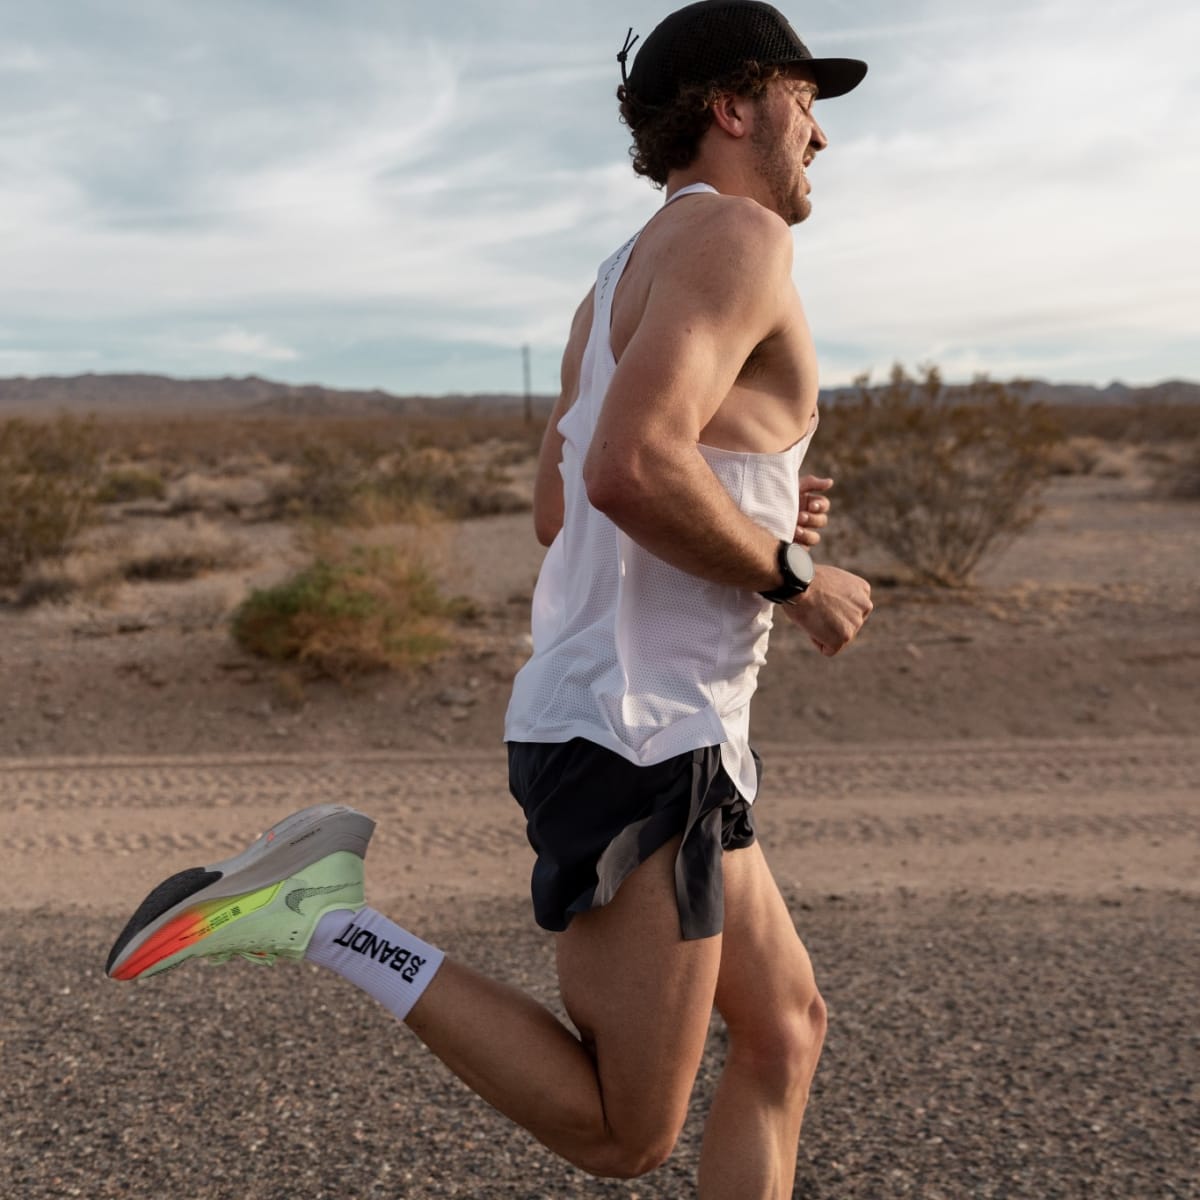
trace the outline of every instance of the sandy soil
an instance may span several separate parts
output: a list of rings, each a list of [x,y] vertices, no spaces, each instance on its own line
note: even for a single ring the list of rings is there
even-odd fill
[[[767,767],[759,819],[764,845],[816,964],[833,1020],[802,1147],[797,1198],[1194,1198],[1199,1196],[1194,1012],[1200,866],[1200,605],[1196,602],[1200,538],[1195,506],[1154,499],[1138,479],[1061,480],[1039,524],[989,566],[973,594],[935,598],[917,589],[884,588],[861,645],[827,663],[789,633],[775,640],[754,719]],[[523,655],[524,611],[539,555],[524,519],[501,518],[452,531],[442,569],[485,610],[467,649],[415,677],[296,687],[236,652],[221,629],[186,621],[186,590],[142,589],[113,608],[0,615],[0,953],[5,966],[0,994],[0,1196],[239,1198],[689,1196],[705,1105],[726,1045],[717,1020],[680,1149],[666,1168],[632,1184],[597,1183],[561,1166],[466,1092],[369,1001],[312,968],[195,967],[128,989],[103,980],[103,956],[132,905],[164,874],[224,857],[291,807],[333,797],[356,804],[380,821],[367,867],[371,900],[451,951],[554,1002],[551,940],[531,926],[524,900],[530,857],[505,781],[498,731],[509,678]]]

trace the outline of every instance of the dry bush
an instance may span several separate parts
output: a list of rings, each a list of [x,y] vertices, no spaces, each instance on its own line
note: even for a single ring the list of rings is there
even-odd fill
[[[416,449],[405,447],[384,453],[378,447],[369,455],[358,453],[345,444],[310,444],[291,478],[277,484],[272,497],[274,510],[283,515],[365,525],[419,518],[427,514],[460,519],[528,509],[529,502],[509,490],[503,469],[483,455],[449,451],[431,446]]]
[[[70,553],[62,558],[38,560],[25,570],[15,594],[15,602],[21,608],[31,608],[41,604],[67,602],[78,596],[100,599],[107,598],[118,581],[111,569],[111,564],[95,552]]]
[[[166,485],[159,471],[130,466],[109,468],[102,477],[96,493],[96,502],[102,504],[124,503],[139,500],[162,500],[166,494]]]
[[[79,549],[56,560],[37,563],[25,571],[17,597],[18,604],[28,607],[39,603],[64,601],[78,595],[104,600],[121,582],[159,582],[192,580],[206,573],[235,568],[247,562],[247,548],[241,540],[210,522],[194,520],[184,523],[173,522],[132,532],[124,530],[103,531]]]
[[[503,469],[536,456],[543,421],[526,424],[518,413],[468,414],[447,412],[445,416],[364,415],[339,417],[253,416],[223,413],[186,418],[108,418],[101,429],[101,446],[108,459],[155,470],[173,479],[166,492],[173,511],[236,512],[244,517],[309,518],[366,525],[376,520],[405,520],[428,510],[454,519],[529,509],[529,504],[509,486]]]
[[[259,515],[270,515],[274,481],[245,476],[212,476],[189,472],[166,487],[166,498],[169,511],[174,514],[189,513],[204,513],[212,515],[232,514],[244,517]]]
[[[235,568],[247,562],[247,549],[243,541],[217,525],[203,520],[191,520],[183,523],[169,522],[162,527],[137,533],[114,555],[119,576],[129,581],[171,581],[188,580],[210,572]]]
[[[17,419],[0,422],[0,586],[15,586],[29,566],[42,559],[60,557],[92,515],[99,460],[93,423],[63,415],[52,422],[31,422]]]
[[[1169,461],[1161,464],[1157,469],[1157,491],[1166,498],[1185,500],[1200,500],[1200,441],[1196,441],[1177,459],[1172,457]]]
[[[450,647],[451,618],[458,614],[458,605],[442,596],[428,569],[418,556],[385,546],[353,546],[341,549],[328,542],[323,552],[307,567],[279,586],[253,592],[235,612],[232,628],[234,639],[245,650],[278,662],[297,661],[315,673],[345,681],[364,672],[409,667],[436,657]]]
[[[1200,410],[1195,405],[1148,402],[1137,402],[1124,404],[1058,404],[1046,406],[1046,410],[1067,436],[1096,438],[1106,441],[1119,441],[1135,444],[1148,444],[1200,440]]]
[[[246,459],[298,465],[310,445],[340,446],[359,459],[368,461],[394,450],[434,448],[459,451],[494,442],[510,447],[513,453],[525,457],[536,454],[545,418],[526,425],[518,414],[452,414],[428,416],[381,414],[350,416],[269,416],[216,412],[189,417],[107,417],[98,429],[100,449],[110,461],[159,462],[175,473],[221,469],[229,474],[229,464]]]
[[[983,556],[1027,527],[1037,514],[1037,496],[1050,468],[1049,455],[1062,436],[1040,407],[1027,405],[1010,387],[981,378],[966,386],[946,388],[936,368],[925,367],[917,380],[896,366],[887,385],[872,389],[865,378],[858,382],[858,399],[831,406],[823,412],[821,441],[828,473],[838,478],[839,507],[858,529],[926,582],[952,587],[964,586]]]
[[[344,520],[353,513],[358,498],[367,488],[371,463],[378,454],[378,449],[365,455],[354,447],[341,442],[314,442],[304,447],[291,481],[278,485],[274,498],[284,500],[284,510],[292,515],[301,515],[336,521]]]
[[[469,458],[463,453],[431,446],[398,452],[379,462],[369,487],[381,497],[395,504],[399,513],[428,510],[452,519],[463,519],[529,509],[528,503],[507,490],[507,477],[499,464],[483,456]]]
[[[1047,456],[1047,467],[1051,474],[1057,476],[1084,476],[1091,475],[1104,459],[1103,444],[1099,439],[1092,437],[1073,437],[1064,440],[1049,448]]]

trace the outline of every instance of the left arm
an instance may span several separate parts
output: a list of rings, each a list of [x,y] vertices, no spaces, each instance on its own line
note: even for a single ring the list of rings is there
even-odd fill
[[[540,448],[535,479],[533,508],[535,532],[540,544],[548,547],[561,529],[564,517],[563,483],[559,467],[562,459],[563,438],[556,427],[578,395],[581,364],[593,317],[593,293],[589,293],[576,312],[562,362],[560,379],[561,385],[560,394],[549,417]]]

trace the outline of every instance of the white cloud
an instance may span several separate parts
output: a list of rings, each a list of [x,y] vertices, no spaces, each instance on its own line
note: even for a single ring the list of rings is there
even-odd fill
[[[295,360],[299,357],[298,353],[292,348],[275,343],[267,336],[242,329],[231,329],[213,338],[200,348],[215,350],[222,354],[256,359],[273,362],[286,362]]]
[[[644,37],[668,5],[635,0],[627,17],[579,0],[517,0],[503,7],[472,0],[441,10],[406,0],[362,0],[353,23],[320,6],[257,6],[253,32],[229,10],[166,0],[119,39],[75,0],[30,12],[41,33],[0,53],[0,227],[6,243],[0,318],[17,344],[62,345],[62,362],[83,351],[127,367],[151,353],[156,368],[204,373],[204,352],[319,372],[326,352],[335,373],[363,339],[396,346],[394,361],[380,359],[381,387],[412,380],[401,346],[454,345],[457,364],[528,342],[552,356],[599,261],[654,211],[661,198],[628,170],[626,132],[615,119],[616,52],[628,22]],[[796,278],[823,354],[825,377],[936,354],[944,364],[1021,364],[1032,373],[1120,369],[1200,374],[1183,352],[1199,311],[1200,247],[1191,212],[1200,181],[1200,81],[1184,48],[1200,43],[1200,10],[1181,0],[1143,6],[1112,0],[1101,21],[1085,0],[1019,0],[1002,14],[984,0],[913,2],[901,20],[882,0],[826,3],[804,35],[815,52],[866,56],[872,69],[862,90],[820,109],[833,141],[813,171],[815,216],[797,232]],[[456,387],[448,356],[427,376],[433,386]]]
[[[0,72],[31,73],[45,70],[48,64],[45,58],[30,45],[10,45],[0,49]]]

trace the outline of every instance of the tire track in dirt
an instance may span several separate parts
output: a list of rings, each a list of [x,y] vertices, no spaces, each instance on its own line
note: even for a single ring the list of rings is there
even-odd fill
[[[1178,808],[1130,815],[1076,811],[1030,817],[1024,814],[981,815],[970,811],[894,819],[868,812],[847,818],[768,817],[772,835],[807,845],[888,846],[919,844],[947,847],[985,841],[1004,846],[1036,841],[1098,840],[1115,842],[1134,837],[1151,839],[1200,838],[1200,814]],[[259,826],[238,822],[227,827],[156,831],[98,828],[71,833],[43,832],[36,829],[6,830],[0,837],[0,850],[25,855],[68,853],[168,854],[185,851],[210,861],[235,853],[259,832]],[[515,811],[508,821],[455,830],[386,828],[388,818],[403,815],[395,802],[370,810],[382,825],[372,844],[409,855],[437,854],[487,857],[522,850],[527,846]]]
[[[787,747],[763,747],[767,765],[758,817],[764,845],[780,881],[806,887],[876,891],[898,887],[1063,890],[1083,894],[1114,887],[1197,888],[1200,870],[1200,739],[1154,739],[1108,742],[966,743],[910,748],[828,749],[803,757]],[[379,822],[370,861],[373,883],[386,894],[470,890],[503,894],[525,889],[531,858],[517,807],[507,792],[503,754],[474,752],[452,756],[373,754],[329,760],[313,756],[0,762],[0,857],[32,866],[32,870],[0,873],[0,899],[20,907],[110,904],[142,884],[188,866],[213,863],[230,856],[286,812],[309,803],[337,801],[365,810]]]
[[[0,760],[0,812],[67,810],[90,808],[255,807],[283,802],[293,805],[340,797],[353,804],[404,805],[407,812],[444,811],[457,801],[507,793],[503,751],[435,755],[378,752],[332,758],[311,755],[247,756],[145,759],[128,758]],[[762,798],[793,796],[832,798],[895,794],[949,796],[1020,792],[1033,794],[1200,789],[1200,738],[1144,737],[1115,742],[1107,740],[968,742],[858,748],[825,747],[811,751],[771,744],[761,747],[767,764]]]

